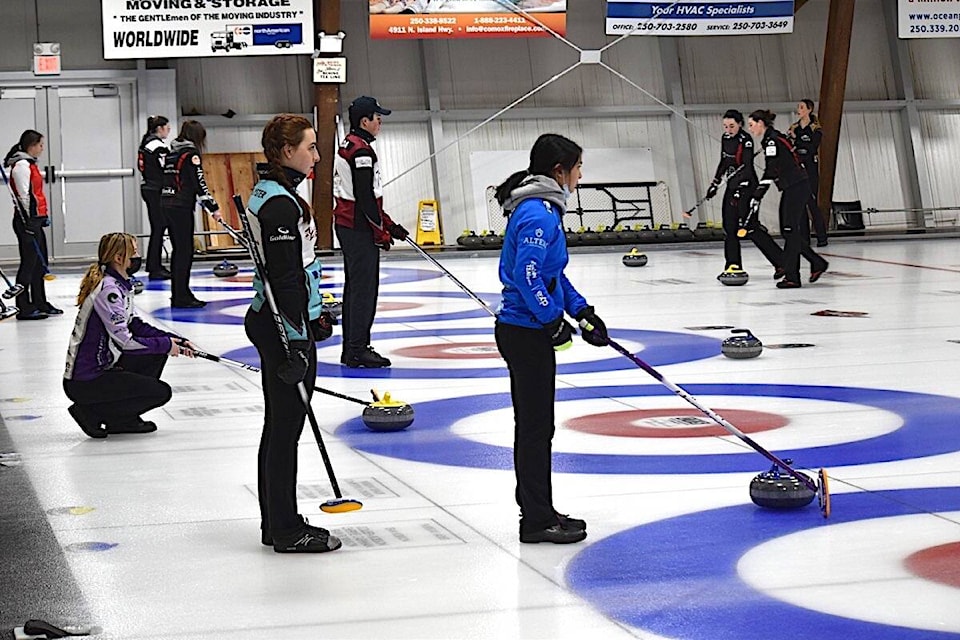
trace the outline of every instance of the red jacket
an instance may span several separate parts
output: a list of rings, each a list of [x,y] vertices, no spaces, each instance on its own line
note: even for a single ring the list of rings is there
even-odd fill
[[[351,131],[344,140],[334,161],[334,186],[335,206],[333,214],[335,224],[353,229],[359,221],[365,220],[372,230],[374,243],[380,245],[389,245],[391,241],[389,229],[395,224],[383,209],[381,179],[377,156],[369,142],[373,138],[364,132]]]

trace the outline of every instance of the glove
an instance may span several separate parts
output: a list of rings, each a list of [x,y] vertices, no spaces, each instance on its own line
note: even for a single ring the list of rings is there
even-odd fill
[[[405,241],[409,235],[409,232],[400,224],[395,223],[388,228],[389,235],[394,239],[401,241]]]
[[[335,324],[335,320],[329,312],[322,311],[318,319],[310,321],[311,332],[315,342],[321,342],[331,337],[333,332],[333,324]]]
[[[718,190],[718,183],[712,182],[706,193],[705,198],[706,200],[710,200],[717,194]]]
[[[549,336],[551,344],[555,351],[560,351],[565,350],[572,346],[572,336],[575,332],[574,328],[564,318],[562,313],[557,319],[548,324],[544,327]]]
[[[309,366],[309,359],[308,352],[312,343],[306,340],[298,341],[291,341],[289,345],[289,353],[286,360],[278,367],[277,374],[282,382],[289,385],[295,385],[302,382]]]
[[[48,227],[52,224],[51,223],[49,216],[43,216],[39,218],[41,227]]]
[[[201,206],[205,209],[210,213],[213,213],[219,211],[219,206],[215,199],[211,196],[204,196],[200,198]]]
[[[601,347],[609,344],[609,337],[605,323],[594,312],[594,307],[590,306],[586,306],[577,313],[576,318],[581,329],[581,336],[585,341],[593,346]]]

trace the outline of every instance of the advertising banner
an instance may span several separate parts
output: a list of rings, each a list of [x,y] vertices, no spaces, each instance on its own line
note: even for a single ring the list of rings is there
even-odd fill
[[[741,2],[726,2],[703,0],[684,0],[672,1],[664,0],[657,2],[629,0],[607,0],[606,35],[660,35],[671,36],[736,35],[752,35],[789,33],[793,32],[794,14],[794,0],[752,0]]]
[[[566,0],[369,0],[370,24],[370,37],[374,39],[482,38],[487,37],[542,37],[550,35],[550,31],[564,36],[566,29]]]
[[[901,39],[924,38],[948,38],[960,36],[960,0],[938,0],[934,2],[927,0],[898,0],[898,34]]]
[[[104,59],[121,59],[218,56],[239,56],[313,53],[313,0],[101,0],[102,14]]]

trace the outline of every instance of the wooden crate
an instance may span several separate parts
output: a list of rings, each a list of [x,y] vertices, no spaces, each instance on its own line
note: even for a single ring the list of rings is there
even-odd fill
[[[203,155],[203,166],[208,187],[219,205],[222,218],[235,229],[241,229],[241,222],[233,204],[232,198],[234,194],[239,194],[246,203],[257,180],[256,167],[257,162],[266,162],[262,152],[255,153],[211,153]],[[233,238],[225,234],[205,236],[204,246],[208,249],[228,248],[237,246]],[[208,215],[203,216],[205,231],[222,231],[218,224]]]

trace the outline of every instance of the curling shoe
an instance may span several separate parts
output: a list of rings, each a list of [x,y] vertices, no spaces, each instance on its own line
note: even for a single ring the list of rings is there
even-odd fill
[[[322,553],[337,550],[342,546],[341,540],[324,529],[317,527],[304,527],[296,534],[287,540],[273,539],[273,548],[276,553]]]
[[[391,366],[391,361],[377,353],[372,347],[367,346],[362,352],[346,355],[341,359],[341,363],[350,368],[385,368]]]
[[[568,515],[555,512],[558,519],[561,525],[567,528],[574,529],[578,529],[584,531],[586,531],[587,526],[585,520],[571,517]]]
[[[829,264],[827,261],[824,261],[822,266],[818,269],[812,270],[809,279],[809,283],[814,283],[818,281],[823,274],[828,270]]]
[[[138,434],[155,432],[157,428],[156,424],[151,421],[145,421],[139,418],[133,424],[113,425],[106,425],[106,431],[110,434]]]
[[[773,277],[774,280],[778,280],[782,279],[785,275],[785,271],[786,270],[781,267],[776,267],[775,270]]]
[[[520,531],[520,543],[535,543],[548,542],[556,544],[567,544],[580,542],[586,538],[587,534],[585,530],[565,526],[561,523],[539,531],[529,532]]]
[[[301,516],[304,528],[309,532],[313,532],[318,535],[325,534],[329,535],[329,532],[324,529],[310,525],[308,519]],[[274,543],[272,535],[268,529],[261,529],[261,543],[265,546],[273,546]]]
[[[77,423],[86,435],[92,438],[99,439],[107,437],[108,431],[102,427],[101,423],[94,414],[84,407],[73,403],[68,409],[69,413]]]
[[[26,313],[21,312],[16,315],[17,320],[38,320],[47,319],[50,315],[39,309],[34,309],[33,311]]]
[[[40,311],[47,314],[48,316],[63,315],[64,311],[61,309],[54,307],[51,303],[47,303],[39,307]]]
[[[776,283],[776,287],[779,289],[794,289],[802,287],[800,283],[784,279]]]

